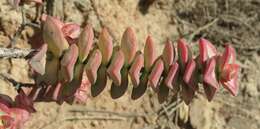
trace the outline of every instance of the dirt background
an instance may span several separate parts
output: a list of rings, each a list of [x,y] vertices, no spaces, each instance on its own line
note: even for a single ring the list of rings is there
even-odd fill
[[[156,96],[152,91],[148,90],[144,97],[136,101],[130,99],[131,86],[129,86],[128,93],[119,99],[114,100],[110,97],[108,85],[106,90],[96,98],[91,98],[84,104],[80,104],[70,105],[64,104],[60,106],[54,103],[38,103],[35,105],[38,112],[32,115],[31,120],[26,124],[25,129],[81,129],[85,128],[92,129],[176,129],[180,128],[191,129],[260,129],[260,17],[260,0],[91,0],[56,0],[54,11],[54,15],[60,15],[65,22],[74,22],[83,26],[89,23],[94,27],[96,38],[102,26],[108,27],[114,39],[114,44],[119,44],[121,36],[125,28],[129,26],[133,27],[137,34],[139,45],[139,50],[143,48],[146,36],[149,34],[153,36],[158,54],[161,53],[165,40],[168,38],[175,42],[181,36],[185,37],[192,42],[196,42],[200,36],[208,39],[221,50],[226,42],[230,42],[234,46],[237,51],[237,59],[242,68],[240,78],[240,89],[237,97],[231,97],[225,90],[220,90],[212,102],[208,103],[204,96],[198,94],[189,107],[188,113],[188,121],[184,122],[179,119],[176,123],[176,112],[168,114],[168,112],[173,111],[171,99],[167,102],[163,104],[159,104]],[[13,9],[8,5],[6,0],[0,0],[0,47],[10,47],[12,40],[15,34],[22,22],[22,13]],[[28,73],[29,68],[26,60],[22,59],[0,59],[0,73],[8,74],[18,82],[33,82]],[[35,28],[26,26],[15,40],[13,47],[22,48],[30,48],[28,41],[35,33]],[[7,93],[14,96],[16,93],[11,83],[1,78],[0,81],[0,93]],[[24,6],[25,16],[28,22],[33,22],[36,15],[35,7],[33,4]],[[184,110],[183,106],[179,106]],[[164,112],[165,107],[167,112]]]

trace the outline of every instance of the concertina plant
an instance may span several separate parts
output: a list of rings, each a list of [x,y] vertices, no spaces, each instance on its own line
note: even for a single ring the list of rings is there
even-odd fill
[[[94,44],[94,34],[93,29],[89,24],[81,30],[79,25],[72,23],[64,23],[53,17],[44,15],[42,18],[43,24],[43,44],[35,55],[30,59],[29,63],[34,72],[35,86],[31,88],[26,87],[22,87],[14,101],[9,97],[5,95],[0,95],[0,118],[2,121],[0,128],[7,128],[14,129],[22,127],[23,123],[29,118],[29,114],[36,111],[33,106],[33,102],[41,101],[47,102],[54,101],[60,104],[66,102],[70,104],[74,102],[84,102],[87,98],[87,92],[90,91],[93,97],[98,96],[104,89],[107,84],[108,79],[112,79],[112,83],[110,92],[113,99],[121,97],[126,91],[130,81],[133,86],[131,97],[134,100],[140,98],[145,92],[148,87],[152,88],[158,96],[160,104],[165,101],[170,91],[180,94],[181,98],[186,104],[190,103],[199,88],[200,84],[203,86],[207,99],[211,101],[221,85],[226,89],[235,97],[238,92],[238,77],[240,68],[236,61],[236,56],[234,48],[231,45],[227,44],[223,53],[218,52],[211,42],[203,38],[198,41],[199,53],[197,56],[192,55],[190,47],[184,39],[179,39],[176,45],[170,41],[166,41],[165,46],[161,55],[156,57],[154,42],[151,36],[147,36],[143,52],[137,50],[137,39],[134,30],[130,27],[126,29],[122,37],[120,46],[113,46],[113,40],[106,28],[102,29],[99,35],[98,42]]]

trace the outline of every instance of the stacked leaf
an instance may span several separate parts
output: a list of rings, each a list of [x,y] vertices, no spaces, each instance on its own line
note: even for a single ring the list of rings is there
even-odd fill
[[[113,46],[113,41],[107,29],[103,28],[95,45],[94,40],[94,35],[92,27],[88,25],[80,32],[79,26],[75,24],[65,24],[52,17],[46,16],[43,28],[43,37],[45,43],[36,55],[31,59],[30,64],[37,74],[36,79],[37,87],[34,87],[29,94],[34,100],[43,101],[54,101],[61,103],[65,101],[70,103],[78,99],[82,101],[86,98],[86,92],[90,91],[93,97],[98,95],[106,88],[108,78],[112,80],[111,91],[112,98],[119,98],[125,93],[129,84],[129,79],[131,80],[133,87],[131,98],[136,99],[140,98],[145,92],[147,87],[151,87],[158,95],[159,102],[163,102],[167,99],[169,92],[179,93],[186,104],[189,104],[199,88],[201,83],[205,90],[206,96],[210,102],[221,85],[235,96],[238,92],[238,77],[239,65],[235,64],[235,50],[230,45],[226,45],[224,53],[218,53],[215,47],[207,39],[199,39],[199,56],[194,56],[189,46],[184,39],[179,39],[175,48],[174,44],[169,40],[165,43],[165,47],[161,56],[156,57],[154,41],[151,36],[147,37],[143,52],[137,50],[137,39],[134,30],[129,27],[123,34],[120,46]]]

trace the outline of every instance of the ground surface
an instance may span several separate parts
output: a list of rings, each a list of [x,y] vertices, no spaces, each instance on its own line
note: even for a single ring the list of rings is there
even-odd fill
[[[164,41],[168,38],[174,41],[180,36],[185,36],[187,39],[195,42],[200,37],[206,37],[216,45],[221,50],[226,42],[230,42],[236,48],[237,52],[238,63],[242,66],[240,78],[240,89],[237,97],[232,97],[224,90],[219,92],[211,103],[207,102],[204,96],[197,95],[195,99],[190,106],[189,113],[189,121],[185,124],[179,123],[180,127],[174,126],[174,115],[158,115],[162,108],[171,103],[159,105],[155,94],[148,90],[145,96],[135,102],[131,100],[129,94],[131,90],[123,97],[116,100],[112,100],[109,93],[109,88],[99,96],[95,98],[90,98],[85,104],[73,105],[73,106],[65,104],[61,106],[54,103],[40,103],[36,104],[37,113],[33,114],[31,120],[26,125],[25,129],[81,129],[85,128],[92,129],[108,129],[112,128],[117,129],[127,128],[132,129],[151,129],[155,128],[159,129],[178,128],[213,129],[260,129],[260,30],[260,0],[254,0],[156,0],[149,5],[149,2],[154,0],[128,0],[92,0],[92,4],[89,0],[63,0],[62,6],[55,11],[59,15],[67,22],[75,22],[83,26],[88,23],[93,26],[97,36],[102,26],[108,27],[114,39],[115,44],[119,44],[122,33],[126,27],[131,26],[134,28],[137,34],[139,45],[139,50],[143,48],[145,39],[148,34],[152,35],[156,44],[158,53],[161,53]],[[0,0],[0,47],[6,47],[10,46],[10,42],[22,21],[21,13],[14,10],[6,3],[6,0]],[[0,73],[9,73],[16,81],[25,82],[34,82],[28,75],[28,66],[27,61],[20,59],[0,59]],[[33,28],[29,27],[25,27],[20,36],[16,39],[14,47],[21,48],[31,48],[27,41],[35,32]],[[0,93],[9,93],[15,96],[15,91],[9,82],[0,79],[1,88]],[[35,10],[33,5],[27,6],[25,8],[26,17],[28,21],[32,21],[35,16]]]

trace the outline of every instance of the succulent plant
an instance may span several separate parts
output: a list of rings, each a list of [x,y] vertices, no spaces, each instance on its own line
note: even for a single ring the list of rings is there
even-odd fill
[[[43,37],[46,44],[48,44],[48,50],[45,44],[40,51],[31,59],[30,63],[33,69],[37,72],[38,84],[44,84],[48,87],[55,87],[53,88],[43,88],[38,92],[34,92],[38,98],[44,98],[44,94],[55,94],[54,99],[47,101],[52,101],[61,102],[65,101],[70,103],[77,98],[88,98],[86,97],[79,97],[89,88],[93,97],[101,93],[105,86],[108,78],[112,79],[111,94],[112,98],[119,98],[124,94],[128,86],[128,75],[133,85],[132,99],[140,98],[144,94],[147,87],[151,87],[158,95],[159,103],[166,101],[169,91],[176,93],[180,93],[182,98],[186,104],[189,104],[197,91],[200,84],[204,87],[207,99],[211,101],[222,84],[234,97],[238,92],[238,83],[239,65],[235,64],[235,50],[229,45],[226,46],[224,53],[218,53],[215,47],[208,40],[201,38],[198,44],[200,53],[196,56],[193,55],[189,45],[184,39],[179,39],[175,48],[173,43],[169,40],[166,41],[164,49],[161,56],[156,57],[154,42],[151,36],[147,36],[143,53],[137,50],[137,39],[134,31],[130,26],[126,29],[122,37],[121,46],[116,46],[113,48],[112,38],[106,28],[103,28],[99,36],[97,44],[94,44],[94,35],[92,26],[88,25],[80,32],[79,26],[75,24],[67,24],[63,23],[57,19],[49,16],[45,16],[44,21]],[[47,53],[45,73],[43,71],[44,67],[40,67],[44,58],[44,53]]]
[[[198,43],[199,49],[199,53],[197,56],[193,55],[189,45],[184,39],[179,39],[176,46],[169,40],[166,41],[165,46],[161,55],[157,57],[155,51],[155,46],[151,35],[147,36],[143,52],[137,50],[137,40],[133,28],[128,27],[123,34],[120,46],[113,46],[113,40],[106,28],[103,28],[95,45],[93,29],[89,24],[81,31],[79,25],[71,23],[64,23],[54,17],[42,15],[43,27],[43,36],[44,44],[39,49],[37,53],[29,60],[29,64],[35,72],[35,85],[31,88],[24,87],[19,89],[14,101],[9,97],[4,95],[0,95],[0,128],[5,128],[16,129],[21,128],[23,124],[28,118],[31,113],[36,111],[33,106],[33,102],[38,101],[42,101],[47,102],[54,101],[60,104],[66,102],[70,104],[74,102],[85,102],[88,97],[87,93],[91,92],[92,97],[96,97],[103,91],[107,84],[108,79],[112,79],[111,92],[111,97],[114,99],[122,97],[128,88],[130,78],[133,88],[131,98],[135,100],[141,97],[150,86],[157,93],[159,103],[164,102],[168,97],[170,90],[175,94],[180,94],[181,98],[187,105],[180,113],[180,118],[186,121],[188,120],[186,113],[188,109],[187,106],[192,100],[201,85],[203,86],[207,99],[211,101],[221,85],[226,89],[235,97],[238,93],[238,79],[240,66],[236,63],[236,56],[234,48],[231,45],[227,44],[223,53],[219,53],[212,43],[205,39],[201,38]]]

